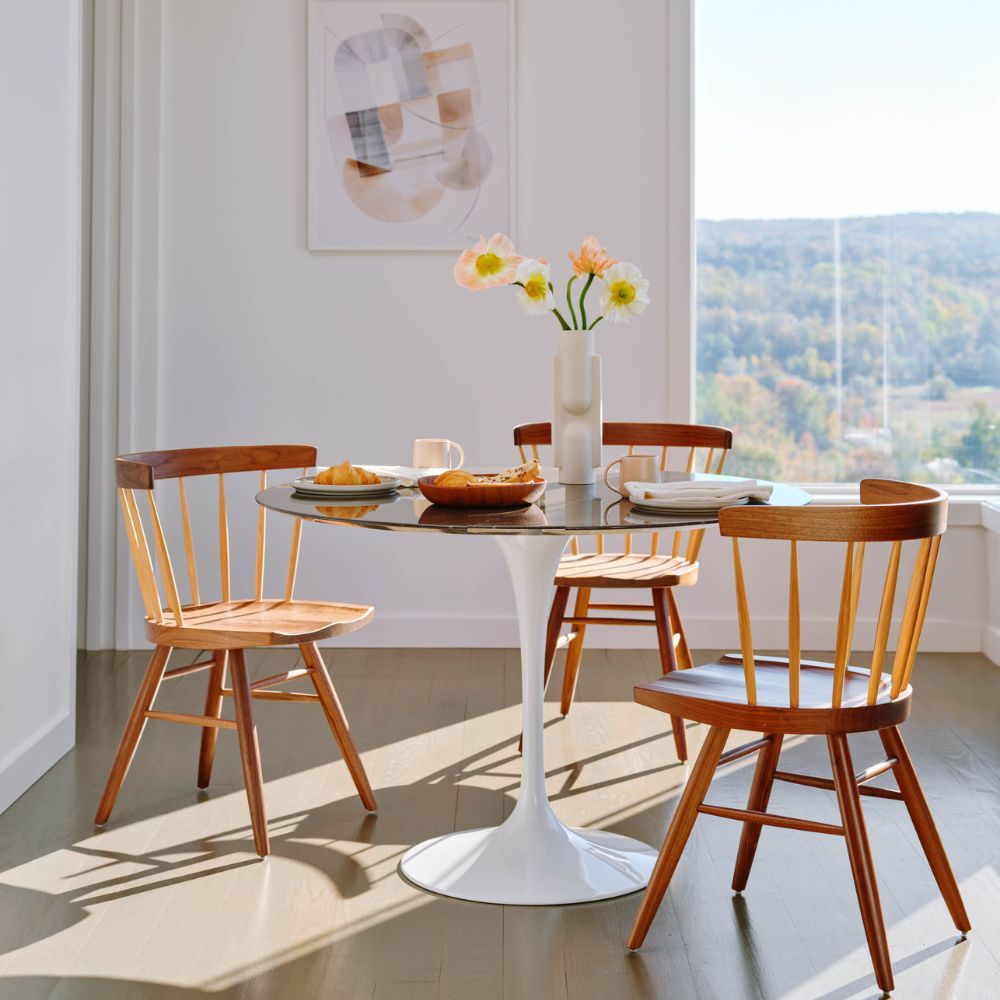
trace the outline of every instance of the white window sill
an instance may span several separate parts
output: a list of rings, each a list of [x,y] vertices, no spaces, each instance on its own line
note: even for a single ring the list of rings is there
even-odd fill
[[[948,522],[950,526],[981,526],[992,532],[1000,534],[1000,490],[984,491],[981,487],[967,486],[952,486],[946,488],[950,498]],[[857,503],[859,499],[858,487],[853,484],[834,484],[794,484],[810,493],[814,501],[831,504],[842,504]]]

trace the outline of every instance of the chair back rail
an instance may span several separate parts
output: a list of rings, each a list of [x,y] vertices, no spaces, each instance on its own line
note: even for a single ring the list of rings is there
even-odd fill
[[[881,591],[866,703],[877,703],[892,621],[903,543],[917,542],[914,564],[909,579],[890,676],[889,699],[896,699],[909,684],[930,594],[942,534],[946,529],[948,495],[932,487],[886,480],[862,481],[860,505],[838,506],[811,505],[799,508],[756,506],[726,508],[720,514],[720,533],[732,539],[737,610],[747,702],[756,704],[756,684],[752,626],[740,548],[742,538],[784,540],[790,543],[788,616],[789,652],[789,706],[798,707],[801,656],[798,542],[807,541],[841,542],[846,546],[839,597],[832,681],[832,707],[841,707],[856,626],[866,554],[870,543],[891,543]]]
[[[225,475],[238,472],[260,472],[259,489],[266,488],[268,471],[301,468],[304,476],[316,463],[316,448],[308,445],[259,445],[244,447],[203,448],[130,454],[116,457],[116,478],[126,533],[147,618],[159,624],[165,622],[159,584],[176,625],[184,625],[184,608],[201,604],[197,559],[185,480],[190,477],[218,475],[218,534],[221,600],[231,601],[230,544]],[[190,595],[189,605],[182,604],[154,492],[156,480],[177,479],[181,526]],[[257,519],[254,583],[254,600],[263,599],[266,540],[266,511],[260,507]],[[284,599],[291,600],[293,595],[301,536],[301,520],[293,524]],[[136,491],[146,492],[148,501],[148,514],[155,565],[136,498]]]
[[[604,422],[601,439],[605,446],[626,448],[629,455],[634,454],[637,448],[659,448],[659,471],[667,472],[670,452],[680,451],[683,471],[721,474],[732,444],[732,430],[711,425],[627,422]],[[523,463],[528,461],[527,447],[533,459],[541,462],[539,448],[552,444],[551,422],[520,424],[514,428],[514,441]],[[697,561],[705,529],[693,529],[689,534],[686,546],[683,531],[673,532],[670,555],[676,558],[683,551],[688,563]],[[651,534],[649,554],[654,557],[659,552],[660,538],[659,532]],[[633,534],[627,534],[624,540],[624,550],[627,555],[633,551]],[[597,553],[604,553],[604,538],[598,534],[596,541]],[[578,542],[575,537],[571,542],[571,552],[579,554]],[[697,460],[699,450],[704,450],[704,461]]]

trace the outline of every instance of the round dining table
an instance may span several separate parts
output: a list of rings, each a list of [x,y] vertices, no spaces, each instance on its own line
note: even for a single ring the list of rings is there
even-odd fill
[[[446,833],[411,847],[399,867],[406,878],[422,888],[450,897],[498,904],[550,905],[602,900],[645,888],[658,852],[648,845],[616,833],[564,826],[553,810],[546,791],[543,737],[543,666],[547,618],[557,569],[570,536],[613,535],[694,529],[718,522],[717,511],[698,514],[642,511],[604,485],[571,486],[550,482],[538,503],[510,509],[460,509],[429,504],[416,489],[404,489],[383,498],[318,499],[297,494],[291,485],[276,485],[259,492],[256,501],[267,509],[305,520],[380,530],[494,536],[508,567],[516,602],[521,654],[523,755],[521,781],[516,806],[500,826]],[[798,506],[809,503],[809,495],[798,488],[774,483],[771,505]],[[695,479],[722,482],[736,478],[703,474],[663,473],[663,481]]]

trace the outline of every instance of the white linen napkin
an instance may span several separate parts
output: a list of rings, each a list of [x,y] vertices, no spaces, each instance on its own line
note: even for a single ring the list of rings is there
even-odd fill
[[[625,485],[631,501],[640,503],[645,499],[670,500],[690,502],[703,501],[719,501],[749,498],[767,502],[774,490],[770,484],[761,483],[754,479],[711,481],[701,481],[695,480],[660,483],[628,482]]]

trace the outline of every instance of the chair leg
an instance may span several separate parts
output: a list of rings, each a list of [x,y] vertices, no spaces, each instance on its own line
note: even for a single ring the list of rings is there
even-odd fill
[[[553,668],[556,651],[570,592],[570,587],[557,587],[554,596],[547,625],[544,670],[543,689],[547,689],[548,682]]]
[[[103,826],[109,818],[133,758],[146,723],[146,713],[152,705],[163,677],[171,651],[170,647],[156,646],[138,692],[117,749],[102,797],[93,822]]]
[[[878,888],[854,770],[846,735],[841,733],[827,735],[828,746],[836,792],[845,832],[845,838],[863,923],[878,985],[885,993],[893,990],[893,976]]]
[[[972,928],[955,878],[910,757],[897,726],[879,731],[887,755],[896,758],[898,762],[894,769],[895,777],[924,853],[957,929],[964,935]]]
[[[574,696],[582,655],[587,625],[575,624],[572,629],[577,632],[576,638],[568,645],[564,674],[560,711],[563,716],[568,715]],[[585,617],[588,612],[591,588],[578,588],[573,617]]]
[[[221,717],[223,698],[222,692],[228,655],[227,650],[216,650],[213,655],[216,664],[210,669],[204,715],[217,718]],[[209,786],[213,769],[218,733],[218,727],[206,726],[202,730],[198,769],[197,788],[204,790]]]
[[[363,763],[352,738],[347,720],[316,643],[307,643],[300,646],[304,661],[312,669],[311,678],[330,727],[362,801],[367,811],[374,812],[378,808]]]
[[[551,674],[570,590],[570,587],[557,587],[553,599],[547,624],[545,653],[544,658],[543,695],[547,688]],[[522,753],[523,739],[523,733],[518,741],[518,753]]]
[[[652,600],[661,664],[664,676],[677,669],[677,663],[673,639],[673,632],[671,627],[665,592],[663,588],[651,589]],[[686,761],[688,757],[684,719],[672,715],[671,720],[677,756],[680,761]]]
[[[641,947],[662,900],[693,827],[700,807],[710,785],[730,731],[720,727],[711,727],[677,806],[629,936],[627,947],[632,950]]]
[[[747,809],[762,812],[766,811],[780,754],[783,738],[782,734],[771,734],[768,745],[759,751],[755,770],[748,799]],[[744,823],[733,876],[732,889],[736,892],[742,892],[746,886],[762,829],[762,824]]]
[[[672,630],[678,637],[676,649],[676,654],[678,665],[681,669],[690,669],[694,666],[681,617],[675,599],[672,588],[667,588],[665,592],[671,623]]]
[[[263,780],[257,733],[253,713],[252,696],[244,649],[233,649],[230,656],[233,696],[245,786],[253,832],[254,843],[259,856],[264,857],[270,853],[269,840],[263,790]]]

